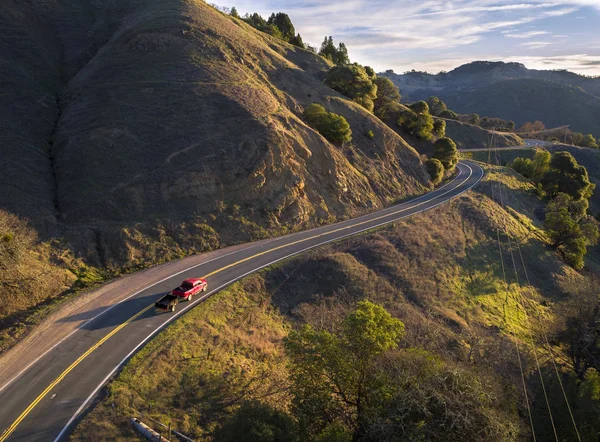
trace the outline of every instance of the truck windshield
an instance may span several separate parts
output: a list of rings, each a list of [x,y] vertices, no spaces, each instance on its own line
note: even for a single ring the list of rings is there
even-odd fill
[[[181,285],[181,289],[184,291],[186,291],[194,287],[190,284],[186,283]]]

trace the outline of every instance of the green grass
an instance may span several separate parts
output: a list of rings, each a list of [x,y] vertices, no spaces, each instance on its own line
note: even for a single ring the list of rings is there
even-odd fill
[[[283,409],[288,408],[286,360],[281,341],[292,327],[308,322],[331,321],[331,317],[324,316],[323,301],[339,312],[347,311],[358,300],[366,298],[380,304],[405,323],[407,334],[402,346],[423,348],[462,365],[468,353],[468,368],[495,374],[498,388],[511,392],[518,379],[515,366],[507,371],[505,360],[514,350],[513,338],[519,342],[525,363],[529,364],[529,335],[538,325],[534,318],[551,321],[555,314],[553,306],[565,295],[560,282],[572,273],[546,245],[538,232],[540,221],[531,216],[539,202],[526,181],[492,167],[479,189],[439,209],[401,221],[392,226],[333,244],[301,257],[293,258],[245,279],[217,295],[170,326],[133,358],[116,380],[109,385],[105,398],[77,427],[73,440],[96,440],[89,435],[99,434],[114,440],[129,440],[134,437],[127,424],[127,418],[142,413],[174,427],[198,440],[211,440],[212,431],[246,399],[257,399]],[[518,285],[509,260],[508,236],[514,243],[520,240],[534,290]],[[505,211],[490,199],[491,182],[505,187],[510,207]],[[496,238],[500,228],[508,286],[504,281]],[[526,298],[529,321],[521,305],[520,295]],[[526,280],[520,270],[519,281]]]

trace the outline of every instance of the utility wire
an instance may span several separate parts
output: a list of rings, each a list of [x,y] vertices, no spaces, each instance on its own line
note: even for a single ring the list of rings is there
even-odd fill
[[[545,343],[550,354],[553,366],[569,413],[569,415],[579,442],[581,442],[580,434],[564,387],[549,341],[545,331],[538,315],[537,318]],[[517,242],[518,251],[527,282],[528,286],[531,292],[533,290],[527,270],[525,262],[520,243]]]
[[[532,433],[533,441],[537,441],[535,433],[535,429],[532,417],[529,401],[526,382],[523,365],[518,343],[516,336],[512,335],[515,346],[524,394],[526,406],[527,410]],[[502,246],[500,238],[500,228],[498,225],[496,229],[497,237],[497,242],[499,250],[500,259],[504,284],[508,294],[509,289],[502,250]],[[492,148],[494,145],[496,131],[492,131],[490,146],[488,153],[488,164],[492,165],[491,158]],[[493,180],[491,183],[492,199],[497,204]],[[506,323],[506,314],[504,314],[504,319]],[[497,185],[500,191],[499,184]]]
[[[533,336],[531,329],[531,324],[523,296],[520,289],[518,292],[521,306],[522,306],[528,326],[527,335],[528,333],[530,339],[536,366],[540,379],[542,389],[544,396],[556,442],[559,442],[559,440],[546,389],[540,365],[536,347],[534,343]],[[522,288],[518,272],[518,267],[514,255],[514,251],[510,235],[507,235],[508,244],[518,289]],[[507,201],[506,192],[503,197],[502,187],[498,184],[500,196],[501,207],[506,209],[507,205]],[[499,166],[499,158],[496,147],[495,152],[495,156]]]

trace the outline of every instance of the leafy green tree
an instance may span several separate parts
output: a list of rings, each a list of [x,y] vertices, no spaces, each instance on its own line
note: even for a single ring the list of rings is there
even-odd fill
[[[293,417],[286,413],[256,401],[244,402],[234,415],[215,431],[213,440],[225,442],[237,442],[241,440],[248,442],[294,442],[299,441],[297,427]]]
[[[334,59],[334,63],[338,66],[344,66],[350,63],[350,61],[348,51],[345,44],[341,42],[340,42]]]
[[[447,105],[439,98],[435,96],[433,96],[428,99],[427,103],[429,107],[430,111],[431,114],[435,116],[439,116],[444,112],[448,110]]]
[[[366,66],[364,67],[367,74],[372,80],[375,80],[376,78],[376,74],[374,70],[370,66]]]
[[[434,143],[433,150],[433,157],[439,160],[443,165],[446,170],[451,170],[455,167],[458,162],[458,153],[456,145],[452,139],[445,137],[441,138]]]
[[[396,348],[404,333],[404,326],[402,322],[394,318],[382,307],[367,301],[361,301],[354,312],[350,313],[344,320],[338,332],[317,331],[308,325],[299,330],[291,332],[284,342],[286,352],[289,357],[294,409],[299,417],[301,430],[306,435],[305,439],[325,439],[320,436],[331,430],[333,423],[338,427],[336,434],[345,436],[340,426],[354,433],[354,441],[365,434],[369,405],[381,389],[381,380],[370,375],[375,371],[379,356]]]
[[[479,126],[481,123],[480,117],[478,114],[474,113],[469,116],[469,123],[474,125]]]
[[[309,125],[318,131],[324,138],[333,143],[340,144],[351,141],[352,137],[350,126],[344,117],[331,112],[327,112],[323,106],[313,103],[305,109],[304,116]]]
[[[306,49],[306,47],[300,34],[298,33],[297,35],[291,38],[290,37],[289,43],[300,48],[305,49]]]
[[[444,120],[438,119],[434,121],[433,125],[433,129],[432,133],[438,138],[442,138],[445,137],[446,131],[446,121]]]
[[[535,169],[531,159],[518,157],[514,160],[510,166],[513,169],[518,173],[527,178],[532,179],[534,174]]]
[[[398,119],[398,126],[407,131],[412,135],[425,140],[430,140],[433,136],[432,132],[434,127],[433,118],[428,112],[417,114],[413,110],[409,109],[400,113]]]
[[[533,171],[532,180],[539,181],[545,173],[549,170],[550,166],[551,156],[550,152],[543,150],[538,150],[534,156],[532,161]]]
[[[243,19],[248,24],[256,29],[271,35],[277,38],[282,38],[282,34],[278,27],[273,24],[269,23],[261,16],[257,13],[254,13],[250,15],[247,14]]]
[[[337,54],[337,50],[334,44],[332,36],[328,36],[330,37],[325,37],[322,43],[318,54],[330,61],[333,62],[335,61]]]
[[[447,110],[440,113],[439,117],[449,119],[456,120],[458,119],[458,115],[453,111],[449,110]]]
[[[232,7],[231,11],[230,12],[230,16],[231,16],[235,18],[240,18],[239,14],[236,8],[237,7]]]
[[[430,109],[429,108],[428,104],[424,101],[419,101],[410,105],[409,108],[414,111],[417,115],[428,113]]]
[[[542,177],[541,182],[544,190],[550,197],[554,197],[559,193],[565,193],[574,199],[579,200],[583,198],[589,199],[593,192],[595,185],[590,182],[586,168],[578,164],[574,157],[568,152],[557,152],[552,155],[550,162],[549,169]]]
[[[547,205],[544,225],[547,233],[553,242],[554,247],[562,254],[566,262],[574,268],[580,271],[584,266],[584,258],[587,252],[587,246],[596,244],[599,236],[596,221],[586,215],[587,209],[589,204],[587,199],[574,200],[570,195],[563,193],[558,193]]]
[[[280,12],[276,14],[274,12],[269,18],[268,23],[269,25],[277,27],[281,33],[282,39],[289,42],[296,34],[294,26],[289,16],[284,13]]]
[[[385,119],[389,111],[394,111],[401,99],[400,91],[396,85],[387,77],[376,77],[373,82],[377,87],[377,94],[374,103],[374,114],[381,119]]]
[[[506,130],[510,132],[514,132],[516,128],[516,125],[514,121],[508,121],[506,125]]]
[[[325,84],[340,93],[350,98],[370,111],[374,109],[374,101],[377,97],[377,87],[373,82],[363,67],[357,64],[349,64],[351,65],[333,67],[328,73],[325,79]]]
[[[435,184],[439,184],[444,176],[444,167],[442,163],[436,158],[432,158],[427,160],[425,164],[432,181]]]
[[[596,149],[598,148],[598,144],[596,139],[595,138],[592,134],[588,134],[583,137],[583,139],[580,146],[585,147],[594,148]]]

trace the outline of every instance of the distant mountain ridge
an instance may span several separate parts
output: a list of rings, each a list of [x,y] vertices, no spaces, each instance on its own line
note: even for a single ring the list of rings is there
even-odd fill
[[[423,100],[435,95],[441,98],[454,110],[461,113],[475,113],[488,116],[495,116],[514,121],[519,125],[527,121],[541,120],[548,126],[570,125],[573,130],[600,136],[600,78],[587,77],[567,71],[552,71],[528,69],[522,63],[513,63],[477,61],[459,67],[449,72],[434,74],[413,71],[402,74],[396,74],[390,71],[382,74],[391,79],[400,89],[405,100],[412,101]]]

